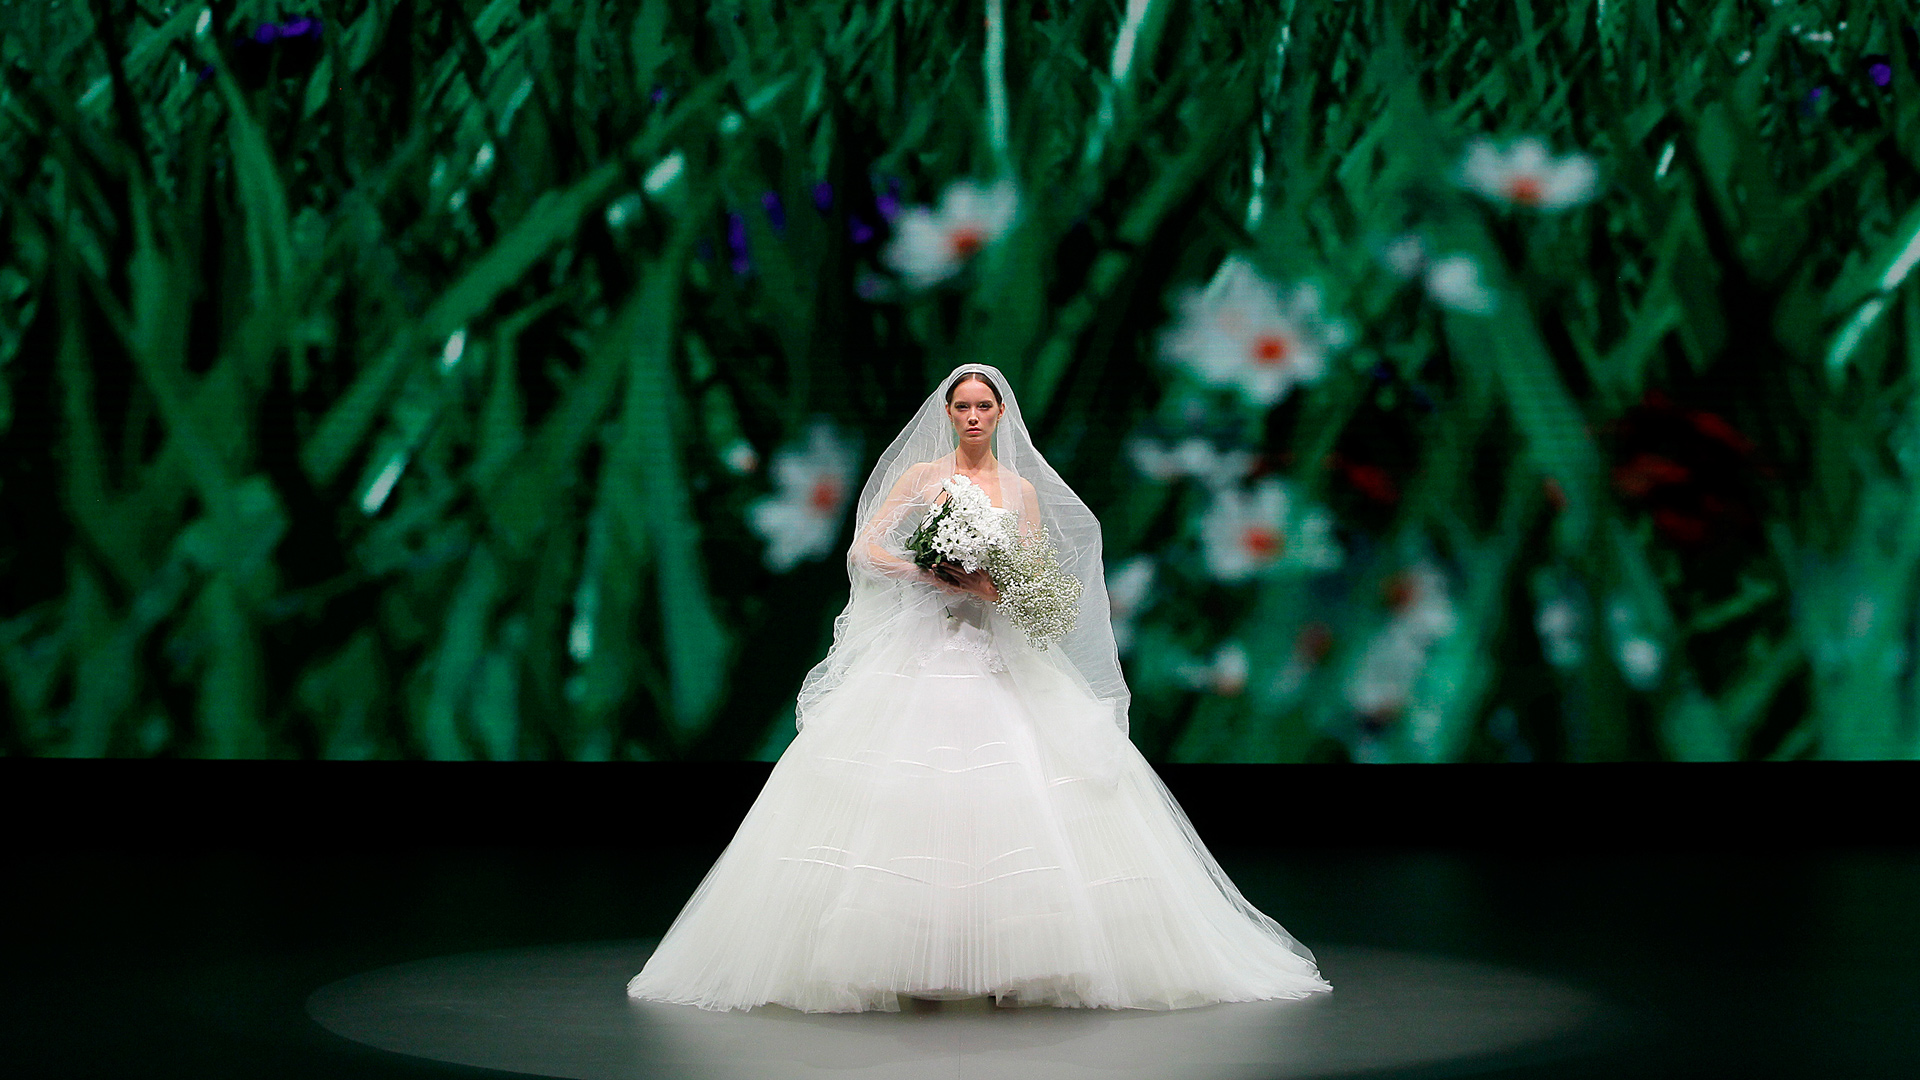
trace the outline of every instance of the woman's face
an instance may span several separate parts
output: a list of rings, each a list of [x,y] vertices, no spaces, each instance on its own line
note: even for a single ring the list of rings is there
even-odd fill
[[[955,387],[947,407],[947,414],[962,447],[990,445],[988,441],[1003,411],[989,387],[979,380],[969,379]]]

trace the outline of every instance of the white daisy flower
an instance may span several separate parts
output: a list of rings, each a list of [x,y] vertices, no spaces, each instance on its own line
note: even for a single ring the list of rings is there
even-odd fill
[[[1341,556],[1332,533],[1332,517],[1320,508],[1297,506],[1286,483],[1276,478],[1267,478],[1248,491],[1233,487],[1218,488],[1201,523],[1201,539],[1208,571],[1218,580],[1237,583],[1284,565],[1324,570],[1338,564]]]
[[[1497,307],[1496,295],[1482,283],[1478,263],[1470,256],[1463,254],[1453,254],[1435,261],[1425,270],[1424,281],[1428,294],[1438,303],[1450,309],[1472,314],[1488,314]]]
[[[737,475],[744,475],[755,471],[759,465],[759,455],[750,443],[743,439],[738,439],[729,444],[721,453],[722,462],[730,471]]]
[[[1624,677],[1633,688],[1644,692],[1652,690],[1657,686],[1663,663],[1663,657],[1657,644],[1647,637],[1635,635],[1619,642],[1617,660]]]
[[[1582,632],[1582,618],[1576,606],[1566,597],[1553,597],[1540,605],[1536,614],[1536,628],[1547,660],[1556,667],[1564,669],[1577,666],[1583,657]]]
[[[1372,639],[1346,680],[1345,695],[1350,706],[1359,714],[1383,718],[1396,715],[1406,706],[1433,645],[1453,633],[1458,623],[1443,573],[1423,562],[1395,576],[1385,585],[1386,600],[1393,614],[1387,624]]]
[[[777,488],[773,494],[755,501],[748,510],[750,526],[766,540],[765,564],[776,572],[785,572],[800,562],[820,558],[833,550],[853,488],[857,463],[855,446],[824,421],[813,425],[803,448],[786,448],[774,453],[771,471]]]
[[[895,236],[882,258],[914,288],[925,288],[950,278],[985,247],[999,239],[1011,225],[1017,208],[1017,195],[1012,183],[1003,180],[987,187],[963,180],[952,184],[943,195],[937,211],[915,206],[904,211],[895,222]]]
[[[1231,641],[1220,646],[1208,661],[1200,664],[1188,663],[1179,666],[1178,675],[1188,687],[1222,696],[1236,696],[1245,689],[1249,673],[1249,661],[1244,648],[1240,643]]]
[[[1251,451],[1239,450],[1218,451],[1207,439],[1191,437],[1171,446],[1143,438],[1129,440],[1127,451],[1137,470],[1149,478],[1163,482],[1188,477],[1199,480],[1211,488],[1238,484],[1252,470],[1256,457]]]
[[[1433,256],[1424,237],[1410,232],[1394,238],[1379,249],[1379,257],[1396,275],[1404,279],[1420,278],[1429,296],[1444,307],[1472,314],[1488,314],[1497,307],[1497,296],[1482,283],[1478,262],[1463,252],[1437,258]]]
[[[1404,624],[1410,632],[1426,639],[1436,639],[1450,634],[1455,628],[1457,621],[1448,591],[1447,579],[1437,568],[1423,561],[1394,576],[1385,586],[1386,600],[1396,623]]]
[[[1589,201],[1597,194],[1599,177],[1595,162],[1585,154],[1574,153],[1556,157],[1549,154],[1545,143],[1537,137],[1523,137],[1512,141],[1502,150],[1493,140],[1483,137],[1473,141],[1461,166],[1461,181],[1492,201],[1542,210],[1561,210]]]
[[[1393,273],[1404,279],[1409,279],[1420,273],[1427,263],[1427,247],[1423,238],[1417,234],[1410,233],[1400,235],[1386,242],[1379,250],[1379,257]]]
[[[1663,652],[1659,644],[1644,631],[1642,623],[1636,618],[1632,606],[1624,600],[1617,599],[1609,605],[1608,621],[1612,636],[1616,664],[1630,686],[1643,692],[1652,690],[1658,685],[1664,664]]]
[[[1107,588],[1116,646],[1121,653],[1127,652],[1131,645],[1135,620],[1149,599],[1156,574],[1155,564],[1150,556],[1136,555],[1117,566],[1107,578]]]
[[[1403,711],[1426,661],[1427,647],[1417,635],[1408,633],[1396,623],[1390,623],[1388,627],[1375,635],[1349,675],[1344,688],[1346,701],[1353,710],[1361,715],[1384,718],[1394,716]]]
[[[1348,336],[1344,325],[1323,315],[1319,291],[1309,283],[1297,286],[1284,297],[1240,259],[1228,259],[1208,289],[1181,298],[1181,319],[1162,340],[1165,353],[1208,384],[1235,387],[1251,402],[1267,407],[1280,401],[1295,384],[1315,382],[1324,374],[1328,354],[1345,344]]]

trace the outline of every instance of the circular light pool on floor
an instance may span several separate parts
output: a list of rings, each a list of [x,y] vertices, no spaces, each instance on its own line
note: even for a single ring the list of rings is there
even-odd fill
[[[1328,947],[1315,952],[1335,992],[1302,1000],[1225,1004],[1176,1011],[995,1008],[986,998],[936,1003],[896,1013],[806,1014],[776,1006],[724,1013],[626,998],[625,983],[645,963],[655,941],[629,941],[491,951],[432,958],[382,968],[326,985],[309,997],[308,1012],[320,1025],[347,1039],[401,1054],[503,1071],[584,1080],[695,1076],[708,1080],[834,1077],[840,1080],[923,1080],[930,1071],[968,1078],[1274,1080],[1443,1064],[1494,1066],[1570,1052],[1603,1024],[1605,1009],[1595,998],[1564,984],[1489,964],[1373,949]]]

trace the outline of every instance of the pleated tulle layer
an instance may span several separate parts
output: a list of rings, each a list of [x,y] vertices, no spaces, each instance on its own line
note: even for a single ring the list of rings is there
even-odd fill
[[[725,1010],[772,1003],[806,1011],[898,1010],[900,997],[993,996],[1004,1004],[1172,1009],[1218,1002],[1298,997],[1329,989],[1307,951],[1225,885],[1156,774],[1091,700],[1083,717],[1066,717],[1070,694],[1039,711],[993,654],[962,637],[955,646],[907,669],[851,676],[792,742],[734,837],[629,989],[632,996]]]

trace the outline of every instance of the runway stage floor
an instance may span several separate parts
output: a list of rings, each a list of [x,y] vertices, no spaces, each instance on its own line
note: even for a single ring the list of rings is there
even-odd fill
[[[1251,897],[1317,949],[1336,992],[1303,1002],[1247,1003],[1172,1013],[994,1009],[982,1002],[945,1003],[933,1011],[822,1017],[775,1009],[727,1014],[625,1001],[623,987],[650,947],[623,934],[661,932],[717,851],[693,849],[478,849],[389,852],[31,853],[12,861],[5,977],[0,983],[0,1072],[15,1078],[479,1078],[512,1072],[571,1077],[841,1077],[1248,1078],[1313,1076],[1554,1078],[1775,1077],[1909,1080],[1920,1073],[1920,994],[1913,967],[1920,950],[1920,858],[1910,852],[1518,856],[1444,852],[1219,850],[1224,865]]]
[[[537,1076],[589,1080],[665,1077],[740,1080],[780,1077],[861,1080],[1264,1080],[1332,1076],[1443,1063],[1487,1069],[1521,1060],[1540,1062],[1566,1056],[1605,1037],[1606,1011],[1594,997],[1556,982],[1486,964],[1374,949],[1323,948],[1320,959],[1338,992],[1301,1001],[1235,1003],[1172,1012],[996,1007],[986,998],[918,1004],[899,1013],[807,1014],[775,1006],[724,1013],[625,998],[624,985],[654,947],[651,940],[467,953],[392,966],[329,984],[308,1000],[308,1015],[339,1036],[401,1054]]]
[[[787,1077],[1271,1078],[1338,1074],[1382,1078],[1481,1076],[1512,1080],[1914,1080],[1920,1064],[1920,844],[1913,841],[1913,770],[1697,769],[1169,769],[1169,782],[1238,886],[1320,955],[1335,993],[1298,1002],[1232,1004],[1179,1012],[996,1009],[977,1001],[893,1014],[710,1013],[684,1006],[629,1005],[623,986],[706,872],[764,778],[764,769],[378,765],[361,768],[81,762],[0,769],[0,816],[12,830],[0,887],[0,1069],[3,1080],[475,1080],[519,1074],[777,1080]]]

